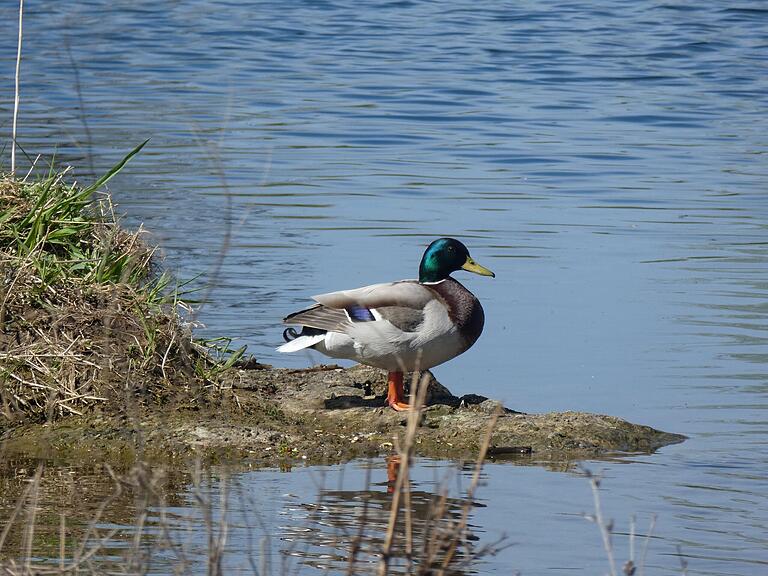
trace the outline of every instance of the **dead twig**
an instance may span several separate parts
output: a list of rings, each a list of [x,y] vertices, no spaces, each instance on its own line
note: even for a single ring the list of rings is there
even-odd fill
[[[15,79],[14,105],[11,150],[11,174],[15,176],[16,168],[17,124],[20,99],[20,70],[22,49],[23,27],[23,14],[24,0],[19,1],[18,37],[17,56],[16,60]]]

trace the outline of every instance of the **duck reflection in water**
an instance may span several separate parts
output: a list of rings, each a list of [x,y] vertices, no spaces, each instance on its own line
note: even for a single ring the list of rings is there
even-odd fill
[[[320,490],[316,503],[291,506],[283,512],[290,517],[290,523],[284,526],[280,539],[291,544],[283,548],[282,553],[297,560],[302,566],[315,568],[335,573],[375,574],[380,563],[390,525],[396,482],[402,462],[399,456],[391,456],[386,459],[387,482],[373,482],[369,474],[377,468],[371,464],[367,469],[366,487],[361,490]],[[405,484],[402,496],[399,500],[399,515],[394,526],[393,539],[387,574],[430,573],[430,568],[441,566],[446,557],[446,552],[456,540],[453,536],[467,506],[483,506],[476,502],[469,504],[465,499],[448,496],[448,483],[447,479],[431,485],[412,481]],[[478,539],[472,532],[473,526],[469,525],[455,549],[446,574],[465,574],[466,570],[486,548],[474,546]]]

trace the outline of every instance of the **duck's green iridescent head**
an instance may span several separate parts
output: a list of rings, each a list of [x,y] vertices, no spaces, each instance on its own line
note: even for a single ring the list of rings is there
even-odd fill
[[[461,269],[476,273],[481,275],[495,277],[494,273],[488,269],[478,264],[470,257],[469,252],[465,245],[456,239],[448,238],[441,238],[431,243],[424,253],[419,270],[419,282],[437,282],[446,278],[453,272]]]

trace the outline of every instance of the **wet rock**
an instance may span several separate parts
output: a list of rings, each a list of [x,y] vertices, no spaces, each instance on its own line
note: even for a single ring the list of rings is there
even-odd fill
[[[193,410],[162,406],[146,407],[140,415],[125,414],[75,417],[43,427],[28,426],[5,430],[6,447],[11,447],[14,442],[39,451],[44,446],[63,446],[70,451],[84,451],[92,459],[94,442],[122,454],[129,452],[155,453],[164,460],[168,453],[181,456],[201,454],[219,458],[253,457],[266,462],[279,459],[282,465],[298,454],[308,462],[342,461],[350,458],[392,453],[403,441],[408,414],[395,412],[386,406],[386,373],[363,365],[345,369],[333,365],[304,370],[274,369],[262,365],[230,370],[221,384],[219,400]],[[421,415],[416,448],[417,454],[437,458],[475,458],[492,419],[498,415],[488,451],[489,457],[525,457],[538,464],[548,459],[569,460],[626,452],[650,452],[669,444],[681,442],[685,437],[603,415],[572,412],[541,414],[524,414],[502,406],[500,402],[476,394],[456,397],[430,373],[405,376],[407,386],[420,381],[428,387],[427,404]]]
[[[420,375],[406,375],[406,386],[422,382],[428,387],[426,407],[421,422],[419,453],[434,457],[468,456],[475,453],[493,414],[500,414],[491,439],[491,453],[537,454],[564,453],[592,456],[616,452],[649,452],[665,445],[685,440],[683,436],[664,432],[609,416],[572,412],[544,414],[524,414],[503,406],[500,402],[475,394],[456,397],[428,371]],[[341,428],[351,437],[358,437],[356,444],[372,443],[378,448],[390,438],[401,436],[407,416],[386,408],[386,377],[382,371],[364,365],[342,370],[334,365],[311,370],[278,370],[256,373],[256,380],[271,378],[278,383],[276,397],[285,413],[305,417],[309,416],[331,437]],[[258,381],[240,385],[259,388]]]

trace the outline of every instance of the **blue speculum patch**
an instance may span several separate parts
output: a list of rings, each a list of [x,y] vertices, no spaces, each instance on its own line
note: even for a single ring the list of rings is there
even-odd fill
[[[346,310],[349,315],[350,319],[354,322],[359,322],[374,321],[375,319],[371,311],[363,306],[354,306],[346,308]]]

